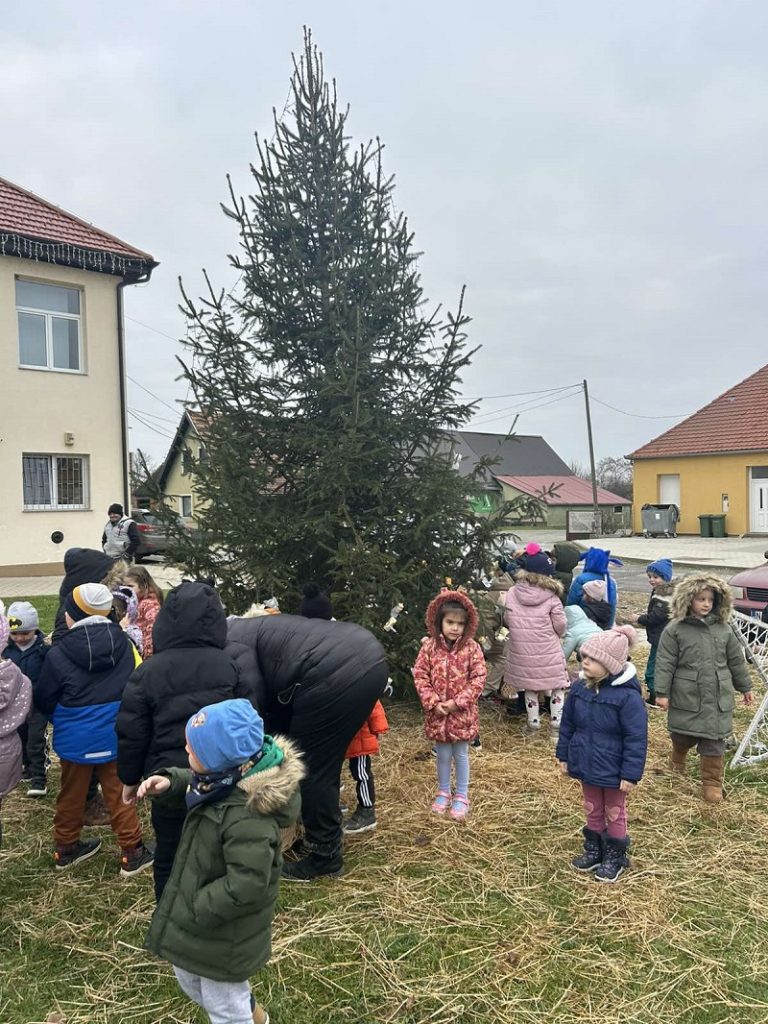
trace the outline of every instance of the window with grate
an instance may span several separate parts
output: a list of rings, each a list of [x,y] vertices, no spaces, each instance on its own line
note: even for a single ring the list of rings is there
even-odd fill
[[[72,456],[25,454],[22,458],[23,484],[23,510],[32,511],[55,510],[81,510],[89,508],[89,461],[87,456]]]
[[[34,368],[70,372],[82,372],[81,335],[81,292],[76,289],[16,279],[16,300],[19,340],[19,365],[24,368]]]

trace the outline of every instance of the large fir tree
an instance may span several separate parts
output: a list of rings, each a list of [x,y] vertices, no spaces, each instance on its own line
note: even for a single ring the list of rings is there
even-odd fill
[[[183,369],[196,403],[208,420],[205,464],[195,466],[198,492],[208,505],[199,513],[200,529],[184,559],[192,570],[221,577],[225,599],[237,610],[252,599],[278,595],[284,610],[296,610],[302,584],[312,579],[330,591],[336,616],[366,624],[387,642],[391,655],[405,665],[415,654],[426,604],[446,576],[465,575],[482,561],[482,549],[495,524],[474,517],[468,502],[475,481],[457,474],[448,433],[466,423],[473,408],[458,399],[459,374],[470,360],[461,300],[455,316],[426,312],[409,225],[393,204],[393,179],[384,174],[379,141],[355,148],[349,142],[346,111],[338,105],[335,86],[325,81],[322,59],[306,33],[302,58],[294,61],[290,103],[275,123],[272,142],[257,141],[258,160],[252,168],[253,192],[245,201],[237,198],[230,183],[231,204],[224,210],[238,224],[240,253],[230,260],[242,276],[234,296],[213,289],[197,303],[184,296],[189,332]],[[391,607],[400,600],[406,607],[394,635],[381,633]]]

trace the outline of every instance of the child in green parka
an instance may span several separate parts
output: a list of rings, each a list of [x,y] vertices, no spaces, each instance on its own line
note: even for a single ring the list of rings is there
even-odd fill
[[[211,1021],[223,1024],[268,1024],[270,1015],[253,999],[248,978],[268,961],[271,950],[271,928],[282,865],[281,829],[295,822],[300,808],[299,783],[305,772],[297,749],[285,738],[264,736],[263,721],[247,699],[232,699],[204,707],[187,721],[186,734],[190,770],[171,768],[150,777],[140,784],[137,796],[186,803],[188,811],[172,872],[151,922],[145,946],[171,963],[182,990],[208,1013]]]

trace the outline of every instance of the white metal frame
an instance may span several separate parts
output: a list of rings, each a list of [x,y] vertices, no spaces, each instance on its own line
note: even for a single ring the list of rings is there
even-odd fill
[[[23,460],[27,458],[42,458],[48,460],[51,491],[51,502],[47,504],[29,504],[23,500],[23,490],[22,492],[23,508],[24,512],[75,511],[90,511],[90,459],[88,455],[55,453],[25,452],[22,456],[22,490],[23,488]],[[73,459],[80,459],[83,496],[83,502],[75,504],[59,504],[57,476],[55,461],[60,458]]]
[[[16,305],[17,321],[19,368],[80,375],[85,374],[84,359],[83,330],[83,290],[75,286],[23,278],[16,279],[27,284],[37,284],[47,287],[61,288],[79,293],[80,312],[76,314],[47,310],[29,306]],[[22,363],[21,358],[21,337],[17,315],[21,313],[44,317],[45,323],[46,365]],[[53,328],[52,321],[54,317],[74,321],[78,324],[78,368],[58,367],[53,364]]]
[[[730,623],[732,629],[744,649],[747,660],[753,666],[767,690],[756,712],[730,763],[732,768],[748,766],[768,760],[768,624],[739,612],[734,611]]]

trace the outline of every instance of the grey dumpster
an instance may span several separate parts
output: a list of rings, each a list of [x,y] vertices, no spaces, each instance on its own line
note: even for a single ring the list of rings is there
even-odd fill
[[[679,508],[674,504],[644,504],[641,509],[643,535],[647,537],[654,536],[677,537],[677,524],[680,518]]]

